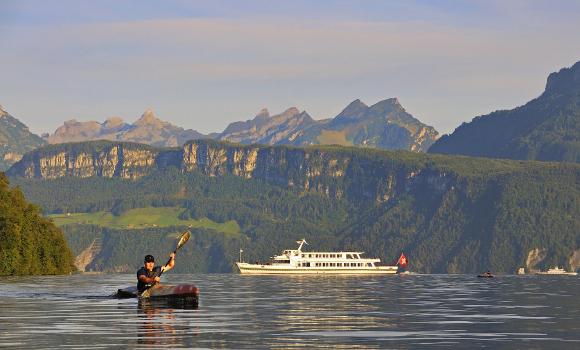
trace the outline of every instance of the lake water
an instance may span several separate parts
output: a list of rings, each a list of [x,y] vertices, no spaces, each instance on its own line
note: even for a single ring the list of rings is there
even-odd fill
[[[468,275],[418,275],[362,277],[346,276],[243,276],[236,274],[210,274],[180,275],[168,273],[162,278],[164,283],[194,283],[202,290],[198,309],[182,309],[139,305],[136,299],[120,300],[106,297],[117,289],[134,283],[134,275],[80,275],[48,277],[3,278],[0,284],[0,347],[93,349],[102,348],[293,348],[373,349],[378,348],[466,348],[476,347],[512,349],[580,349],[580,278],[571,276],[500,276],[494,279],[481,279]]]

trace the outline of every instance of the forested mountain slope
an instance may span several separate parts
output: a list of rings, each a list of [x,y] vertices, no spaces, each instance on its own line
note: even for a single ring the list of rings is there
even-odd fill
[[[281,250],[294,247],[296,239],[305,238],[311,243],[311,249],[357,249],[390,263],[403,251],[410,257],[412,270],[423,272],[477,272],[488,269],[500,272],[514,272],[517,267],[541,268],[557,264],[577,269],[580,239],[580,165],[555,163],[511,161],[331,146],[306,148],[251,146],[197,140],[187,143],[183,148],[161,149],[135,144],[103,142],[48,146],[28,154],[10,170],[12,180],[49,213],[110,211],[118,215],[132,208],[155,207],[183,207],[182,219],[209,219],[220,224],[234,220],[239,226],[240,234],[221,233],[207,228],[194,229],[190,252],[179,256],[187,262],[179,267],[183,271],[231,271],[241,246],[248,260],[262,260]],[[82,223],[63,227],[76,255],[99,237],[102,248],[87,267],[97,270],[132,271],[148,250],[166,254],[174,234],[183,228],[120,229]],[[540,258],[529,259],[534,254]]]
[[[487,115],[476,117],[469,123],[464,123],[460,126],[450,135],[443,136],[428,149],[430,153],[457,154],[486,157],[530,160],[580,162],[580,61],[569,68],[565,68],[549,75],[544,94],[520,107],[511,110],[497,111]]]
[[[39,208],[27,202],[19,188],[10,188],[8,180],[4,174],[0,172],[0,276],[13,275],[59,274],[69,273],[74,270],[72,254],[66,243],[62,232],[49,220],[42,217]]]

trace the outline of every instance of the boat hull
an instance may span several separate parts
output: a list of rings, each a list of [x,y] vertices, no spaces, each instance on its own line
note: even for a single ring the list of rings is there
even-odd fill
[[[162,284],[157,284],[139,295],[137,288],[134,286],[129,287],[118,290],[116,296],[119,298],[138,298],[141,300],[178,300],[196,304],[198,303],[199,295],[199,288],[191,284],[168,285]]]
[[[392,275],[396,274],[398,270],[397,266],[364,267],[354,268],[342,268],[326,267],[322,268],[312,267],[294,267],[241,263],[236,263],[241,274],[254,275],[288,275],[292,274],[313,275],[321,274],[336,275]]]

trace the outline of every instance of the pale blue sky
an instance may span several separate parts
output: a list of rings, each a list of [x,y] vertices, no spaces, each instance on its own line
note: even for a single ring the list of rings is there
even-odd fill
[[[0,104],[37,133],[50,132],[69,119],[102,121],[115,115],[133,123],[146,108],[152,108],[161,119],[206,133],[222,131],[230,122],[252,118],[263,106],[276,114],[291,106],[304,110],[316,119],[333,117],[352,100],[359,98],[368,104],[396,96],[408,112],[444,133],[450,132],[461,123],[494,110],[513,108],[539,95],[543,90],[547,75],[580,60],[580,2],[576,1],[314,1],[125,1],[119,0],[85,1],[0,0]]]

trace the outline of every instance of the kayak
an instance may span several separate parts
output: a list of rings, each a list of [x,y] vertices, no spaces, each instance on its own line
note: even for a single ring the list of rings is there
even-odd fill
[[[199,293],[199,289],[195,285],[189,284],[170,285],[162,284],[156,284],[139,295],[136,285],[118,290],[115,296],[118,298],[138,298],[141,300],[178,300],[196,304],[198,303]]]
[[[482,275],[477,275],[478,278],[494,278],[494,276],[490,274],[480,274]]]

